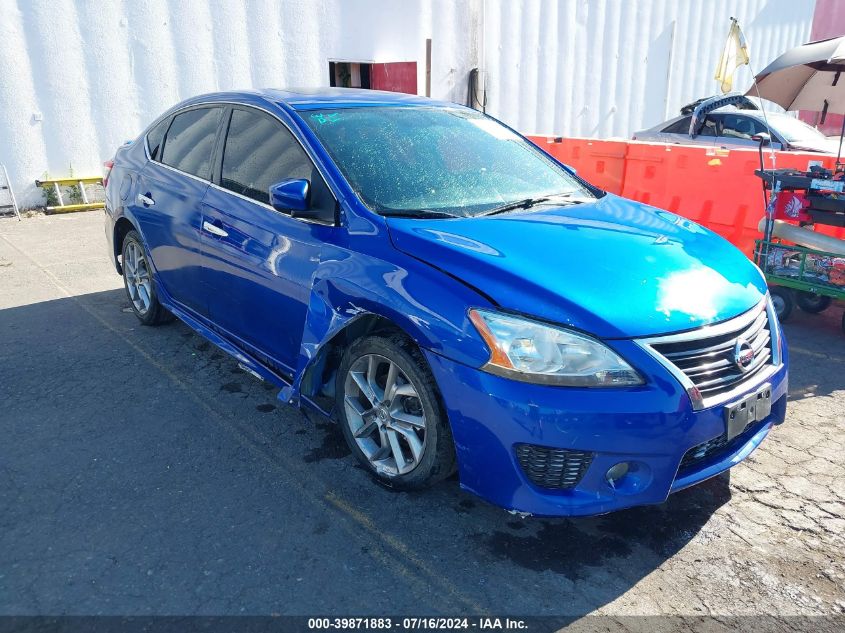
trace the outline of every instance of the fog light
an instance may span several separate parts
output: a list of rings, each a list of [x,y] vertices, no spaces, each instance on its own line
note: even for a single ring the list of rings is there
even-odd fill
[[[612,487],[616,487],[617,483],[629,472],[629,466],[628,462],[621,462],[610,468],[606,473],[606,479]]]
[[[605,477],[608,484],[615,494],[620,495],[634,495],[643,492],[652,482],[653,478],[651,469],[646,463],[638,461],[627,461],[618,463],[606,471]]]

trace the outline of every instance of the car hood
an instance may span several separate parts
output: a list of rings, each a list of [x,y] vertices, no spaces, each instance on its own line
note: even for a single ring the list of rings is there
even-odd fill
[[[839,139],[828,139],[806,139],[793,141],[789,143],[789,147],[794,150],[817,152],[831,154],[835,155],[838,151]]]
[[[473,286],[503,308],[576,328],[607,338],[644,336],[689,329],[731,318],[755,306],[766,294],[766,284],[760,272],[741,252],[716,234],[680,216],[608,194],[594,203],[535,208],[528,211],[479,218],[433,219],[386,218],[394,247]]]

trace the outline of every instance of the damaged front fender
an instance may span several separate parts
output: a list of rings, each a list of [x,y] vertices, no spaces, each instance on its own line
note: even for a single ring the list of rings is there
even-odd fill
[[[332,369],[326,367],[331,351],[338,351],[339,335],[366,319],[389,323],[415,341],[421,348],[471,366],[480,366],[489,359],[489,350],[467,318],[467,309],[472,306],[490,306],[489,302],[473,289],[420,261],[405,256],[402,263],[384,261],[360,253],[327,246],[313,280],[295,375],[290,385],[280,390],[279,399],[298,407],[302,397],[310,398],[318,395]],[[342,337],[341,344],[345,345],[348,338]]]

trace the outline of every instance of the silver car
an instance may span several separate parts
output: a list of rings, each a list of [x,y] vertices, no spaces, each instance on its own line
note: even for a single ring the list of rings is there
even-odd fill
[[[681,116],[671,119],[649,129],[637,132],[633,136],[634,140],[663,143],[704,145],[731,148],[758,148],[760,135],[769,135],[772,148],[780,150],[805,151],[836,155],[839,143],[838,139],[827,138],[822,133],[800,120],[786,114],[767,112],[765,116],[752,101],[739,95],[725,95],[699,101],[683,108]]]

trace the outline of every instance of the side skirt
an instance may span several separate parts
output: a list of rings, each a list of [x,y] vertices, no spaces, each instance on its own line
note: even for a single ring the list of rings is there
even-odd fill
[[[242,369],[260,379],[278,386],[281,390],[279,399],[286,404],[292,404],[281,396],[291,388],[291,383],[239,348],[234,345],[227,339],[208,327],[190,313],[168,301],[164,306],[199,335],[208,340],[220,349],[237,360]],[[329,419],[329,413],[308,397],[300,396],[300,402],[317,413]]]
[[[214,331],[183,309],[169,302],[164,306],[193,330],[225,352],[236,359],[245,370],[259,378],[283,388],[290,386],[290,382],[269,369],[252,357],[232,344],[225,338]]]

